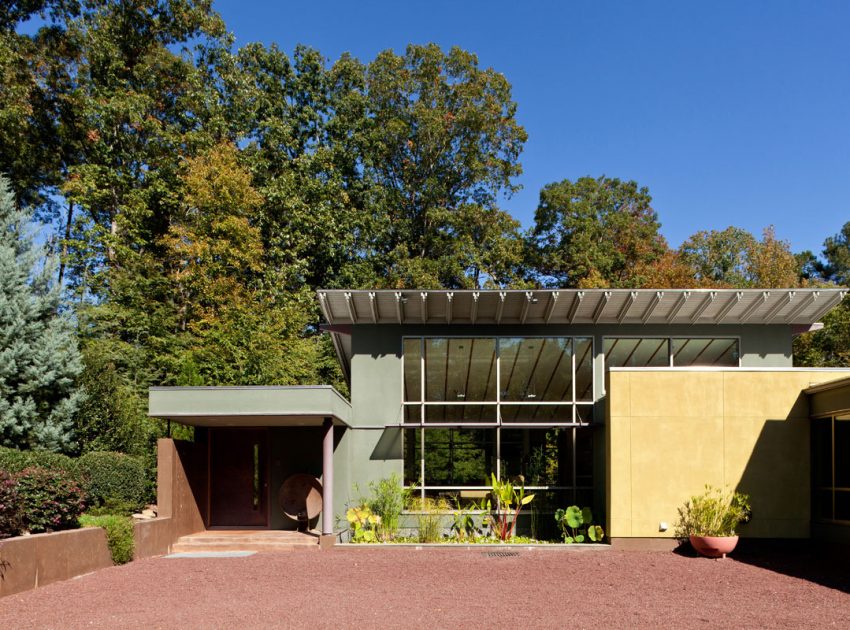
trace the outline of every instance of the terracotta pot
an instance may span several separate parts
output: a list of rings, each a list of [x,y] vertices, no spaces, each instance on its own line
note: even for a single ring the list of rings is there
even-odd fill
[[[705,536],[692,536],[688,536],[692,547],[701,555],[712,558],[725,558],[727,554],[732,552],[738,543],[738,536],[727,536],[723,537]]]

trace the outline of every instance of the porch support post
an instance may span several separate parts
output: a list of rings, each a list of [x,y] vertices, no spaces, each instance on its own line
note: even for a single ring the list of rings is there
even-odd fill
[[[333,460],[334,440],[333,419],[327,416],[323,422],[323,450],[322,473],[322,535],[320,541],[322,547],[333,545],[335,538],[333,530]]]

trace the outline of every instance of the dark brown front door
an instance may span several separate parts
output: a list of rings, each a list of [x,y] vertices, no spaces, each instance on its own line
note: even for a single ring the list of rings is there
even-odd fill
[[[210,526],[247,527],[268,526],[268,474],[267,457],[268,431],[264,429],[215,429],[210,432]]]

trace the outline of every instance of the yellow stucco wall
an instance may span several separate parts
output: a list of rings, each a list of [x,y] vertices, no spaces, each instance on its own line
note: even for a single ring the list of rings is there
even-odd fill
[[[809,536],[810,495],[810,467],[808,401],[802,390],[811,385],[849,375],[850,371],[782,370],[751,371],[744,369],[717,371],[672,370],[611,370],[607,376],[606,483],[608,534],[611,538],[644,537],[672,537],[679,506],[692,495],[701,492],[705,484],[726,487],[750,494],[754,519],[739,533],[752,537],[800,538]],[[668,532],[658,531],[662,520],[670,525]]]

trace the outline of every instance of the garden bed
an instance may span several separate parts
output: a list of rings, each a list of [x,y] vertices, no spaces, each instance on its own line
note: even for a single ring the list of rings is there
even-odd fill
[[[436,543],[402,542],[372,543],[342,543],[335,545],[346,549],[357,548],[366,548],[373,549],[380,548],[393,549],[397,548],[408,549],[444,549],[477,550],[484,551],[492,549],[505,549],[529,551],[536,550],[556,550],[573,549],[577,551],[600,550],[610,550],[611,546],[607,544],[594,544],[576,543],[570,544],[554,542],[540,541],[532,543],[524,542],[505,542],[471,543],[459,541],[453,542],[448,541]]]

